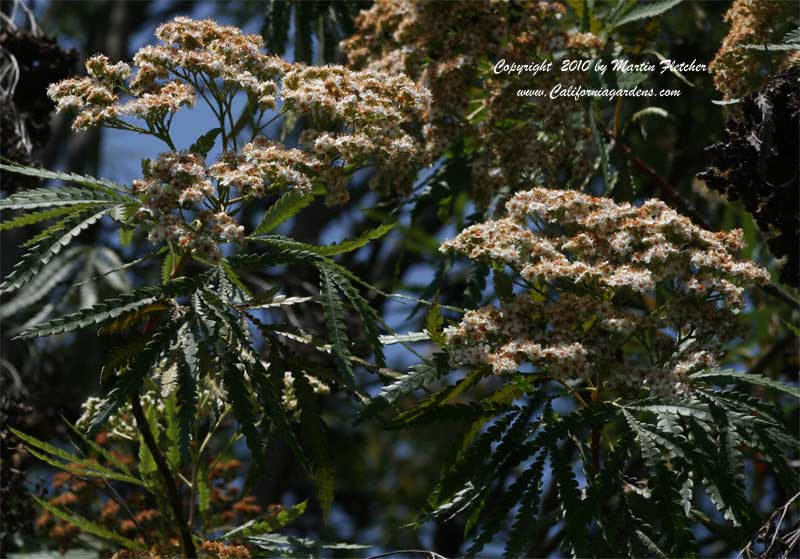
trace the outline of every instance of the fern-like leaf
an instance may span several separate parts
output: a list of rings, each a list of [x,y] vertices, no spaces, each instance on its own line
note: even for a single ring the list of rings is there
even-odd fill
[[[100,211],[89,216],[72,220],[66,228],[66,231],[51,238],[44,239],[22,258],[6,278],[0,287],[0,293],[6,293],[16,290],[32,278],[65,247],[83,231],[109,213],[115,207],[105,207]]]
[[[571,466],[568,450],[568,444],[560,449],[554,440],[549,446],[553,476],[557,484],[560,503],[564,518],[564,543],[571,546],[574,556],[583,557],[588,555],[586,551],[588,543],[585,508],[574,473]]]
[[[689,420],[689,428],[693,438],[694,444],[691,448],[693,465],[694,469],[702,474],[704,483],[708,494],[712,502],[723,515],[727,519],[737,526],[747,526],[751,521],[753,514],[745,496],[743,488],[735,479],[731,479],[725,465],[727,458],[722,458],[726,450],[720,448],[720,444],[712,439],[704,426],[693,420]]]
[[[119,372],[113,369],[107,370],[107,376],[116,373],[108,384],[108,392],[98,406],[98,411],[89,424],[88,435],[95,433],[118,408],[129,401],[132,395],[138,393],[147,375],[153,370],[160,359],[169,349],[185,320],[172,320],[163,322],[137,351],[131,355],[126,356],[121,362]],[[140,343],[138,339],[131,347],[138,348]]]
[[[384,324],[381,316],[360,293],[345,274],[346,270],[338,265],[332,263],[326,266],[333,281],[352,307],[358,312],[363,324],[365,337],[379,366],[385,366],[385,358],[383,352],[383,346],[380,340],[379,324]]]
[[[544,449],[530,467],[519,479],[524,481],[519,482],[521,492],[520,505],[510,532],[503,559],[509,559],[522,556],[534,533],[539,505],[539,496],[543,482],[543,472],[547,453]]]
[[[405,375],[393,383],[384,387],[380,393],[366,404],[359,414],[358,423],[378,414],[399,398],[437,380],[449,372],[447,353],[439,352],[432,357],[415,366]]]
[[[262,220],[252,235],[263,235],[268,233],[283,223],[290,219],[314,201],[315,197],[315,193],[300,193],[292,191],[281,196],[267,211]]]
[[[79,184],[90,188],[117,194],[121,191],[124,191],[124,186],[106,179],[100,179],[85,175],[48,170],[42,168],[13,164],[0,163],[0,169],[10,172],[34,177],[43,179],[58,180]]]
[[[317,488],[317,493],[323,515],[323,520],[327,520],[334,497],[335,472],[332,453],[328,439],[327,428],[323,420],[316,397],[312,388],[306,377],[301,373],[295,373],[294,378],[294,385],[298,399],[298,406],[300,410],[300,427],[303,446],[307,451],[312,462],[312,472]]]
[[[46,210],[21,215],[9,220],[0,223],[0,231],[9,230],[34,224],[51,219],[70,215],[70,214],[82,212],[93,205],[91,204],[80,204],[53,208]]]
[[[50,294],[53,288],[68,278],[75,270],[79,263],[76,258],[86,248],[75,246],[61,253],[41,269],[39,273],[28,282],[8,301],[0,309],[0,319],[13,315],[35,304]]]
[[[355,375],[351,363],[351,356],[344,309],[338,294],[332,273],[327,267],[323,266],[319,268],[321,281],[320,294],[328,336],[337,366],[344,379],[345,384],[351,388],[355,388],[356,382]]]
[[[197,405],[197,394],[196,390],[199,370],[199,349],[197,339],[195,334],[198,328],[194,321],[188,321],[178,334],[180,346],[180,353],[178,359],[178,383],[177,394],[178,402],[179,444],[182,456],[185,462],[189,457],[189,446],[192,435]]]
[[[432,492],[428,500],[427,509],[434,511],[457,492],[462,490],[472,479],[482,479],[481,469],[485,469],[487,462],[486,457],[490,455],[493,443],[501,439],[508,427],[519,415],[519,409],[516,408],[504,415],[500,416],[497,420],[457,457],[453,464],[448,467],[446,472]]]
[[[227,357],[222,363],[223,369],[222,374],[225,387],[240,429],[244,433],[247,444],[251,451],[256,462],[263,463],[264,440],[256,425],[257,419],[250,396],[250,392],[245,383],[246,366]]]
[[[85,518],[63,509],[33,495],[33,499],[43,508],[54,516],[76,527],[85,532],[105,540],[112,541],[128,549],[143,553],[147,553],[148,549],[145,545],[120,535],[102,526],[92,522]]]
[[[682,0],[662,0],[649,3],[644,3],[624,12],[612,23],[613,27],[618,27],[625,24],[647,18],[658,16],[684,1]]]
[[[105,300],[89,308],[36,325],[22,333],[17,337],[25,339],[64,333],[94,325],[99,325],[152,304],[164,298],[188,292],[196,285],[196,280],[188,280],[183,277],[166,287],[150,286],[138,289],[115,298]]]
[[[126,475],[133,476],[127,464],[120,460],[119,456],[109,451],[87,436],[76,426],[62,417],[62,419],[75,434],[80,437],[82,441],[110,463],[112,464]]]
[[[122,473],[116,472],[97,463],[77,456],[36,438],[25,434],[13,428],[9,428],[11,432],[18,438],[24,442],[29,452],[42,461],[52,466],[79,476],[87,476],[126,482],[131,484],[142,485],[141,481],[130,475],[129,471]]]
[[[376,240],[382,237],[392,230],[396,224],[392,222],[388,222],[381,225],[361,235],[356,238],[324,246],[319,246],[309,245],[309,247],[313,247],[312,251],[324,256],[330,256],[350,252],[366,245],[371,241]]]
[[[239,538],[271,533],[281,529],[288,525],[301,516],[305,512],[307,505],[307,500],[279,512],[266,520],[260,520],[256,519],[249,521],[238,527],[224,534],[220,539],[223,540],[229,539],[235,536]]]
[[[744,383],[767,387],[790,395],[795,398],[800,399],[800,389],[780,382],[758,374],[744,373],[739,373],[729,370],[715,370],[695,373],[689,376],[693,380],[700,380],[717,384]]]
[[[0,210],[28,210],[40,208],[83,205],[131,203],[134,199],[124,196],[102,191],[71,187],[62,187],[58,188],[40,188],[22,191],[4,199],[0,200]]]

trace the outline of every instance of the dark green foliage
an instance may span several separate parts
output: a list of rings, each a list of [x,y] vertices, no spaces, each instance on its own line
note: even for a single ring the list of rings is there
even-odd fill
[[[338,294],[336,285],[333,281],[331,271],[326,267],[321,267],[320,271],[321,279],[320,296],[323,307],[328,336],[331,341],[333,354],[336,360],[337,366],[344,379],[345,384],[351,388],[355,387],[355,375],[350,361],[351,357],[347,332],[347,326],[345,322],[344,309]]]
[[[18,289],[33,278],[38,272],[82,232],[108,214],[121,206],[101,206],[101,210],[94,206],[90,212],[78,214],[67,219],[59,224],[56,228],[49,230],[49,234],[38,242],[15,266],[0,285],[0,293],[6,293]]]
[[[749,396],[700,384],[705,381],[721,381],[735,375],[718,371],[694,375],[696,396],[660,402],[648,399],[622,405],[598,402],[560,416],[553,411],[551,402],[564,396],[532,383],[526,390],[528,403],[523,407],[502,408],[501,390],[479,402],[459,401],[476,387],[481,374],[437,392],[414,408],[389,419],[391,426],[409,426],[459,418],[472,422],[453,458],[444,466],[442,478],[431,494],[424,519],[452,520],[463,515],[473,538],[466,554],[475,556],[496,537],[506,533],[505,557],[524,557],[530,549],[541,549],[541,530],[563,522],[554,541],[569,555],[580,557],[630,556],[689,557],[699,554],[699,545],[690,529],[696,519],[693,488],[704,487],[711,501],[728,521],[740,527],[742,535],[752,533],[756,516],[743,488],[742,447],[758,447],[780,470],[788,489],[797,485],[798,475],[785,466],[785,453],[775,440],[785,438],[784,428],[765,411],[767,406]],[[371,405],[386,409],[388,402],[416,387],[414,371],[401,381],[387,386]],[[553,479],[547,487],[557,498],[543,503],[544,471],[548,464]],[[584,440],[593,437],[606,441],[596,459]],[[753,376],[754,382],[786,392],[793,388]],[[580,485],[574,468],[576,455],[584,481]],[[493,415],[493,405],[501,405]]]

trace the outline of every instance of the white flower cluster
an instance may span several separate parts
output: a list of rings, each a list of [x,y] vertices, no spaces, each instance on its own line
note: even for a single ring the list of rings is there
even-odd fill
[[[530,290],[515,294],[498,307],[490,306],[468,312],[458,326],[447,331],[454,365],[490,365],[496,373],[517,371],[526,361],[560,382],[582,379],[595,386],[626,390],[646,387],[651,393],[666,395],[687,390],[686,376],[694,371],[715,366],[723,345],[736,331],[734,314],[742,305],[742,285],[769,282],[769,273],[754,263],[738,260],[735,255],[743,243],[741,231],[713,233],[696,226],[660,201],[650,200],[638,207],[576,192],[538,188],[516,194],[506,205],[507,217],[469,227],[441,246],[444,251],[452,250],[509,269],[525,281]]]
[[[149,228],[149,240],[155,243],[167,242],[184,253],[194,253],[215,262],[220,258],[219,242],[242,242],[245,230],[228,213],[199,208],[203,201],[209,202],[215,190],[210,180],[211,175],[206,169],[203,157],[197,154],[182,152],[168,152],[145,164],[145,178],[133,181],[132,190],[143,201],[134,218]],[[189,224],[183,213],[188,212],[197,217]]]
[[[421,163],[426,162],[419,125],[430,101],[428,93],[403,75],[386,75],[371,71],[355,72],[340,66],[309,67],[263,53],[263,38],[209,20],[197,21],[180,16],[156,29],[161,44],[142,47],[134,57],[134,70],[126,63],[111,64],[105,55],[96,55],[86,62],[88,77],[51,84],[48,91],[60,111],[78,111],[72,127],[78,130],[101,125],[151,134],[165,141],[173,150],[146,164],[144,178],[133,182],[133,192],[143,200],[135,219],[148,228],[151,242],[167,242],[183,254],[191,253],[216,262],[221,258],[220,243],[243,241],[244,231],[228,211],[230,205],[289,190],[308,193],[316,186],[324,186],[328,205],[342,205],[350,199],[347,188],[351,174],[360,168],[375,167],[374,185],[384,191],[407,192]],[[208,167],[200,154],[175,151],[170,135],[171,115],[183,107],[191,107],[202,96],[219,118],[224,151],[218,161]],[[281,110],[306,119],[308,124],[301,138],[301,150],[257,136],[265,111],[276,108],[279,85],[283,101]],[[237,152],[236,132],[226,129],[235,95],[246,94],[254,138]],[[145,120],[147,129],[123,120],[127,116]]]
[[[304,192],[310,192],[313,185],[314,177],[324,171],[322,163],[310,153],[297,149],[290,149],[263,137],[258,137],[242,148],[240,153],[228,152],[222,155],[219,161],[209,168],[209,174],[218,180],[221,186],[236,187],[240,193],[261,197],[265,195],[267,184],[272,191],[284,188],[288,188]]]
[[[238,154],[227,153],[214,171],[225,184],[259,197],[265,193],[265,181],[273,190],[284,185],[308,191],[316,178],[327,186],[329,205],[342,204],[350,198],[346,189],[350,174],[361,167],[374,166],[376,170],[375,186],[385,190],[407,192],[420,165],[428,161],[422,143],[421,122],[430,102],[430,94],[402,74],[392,75],[371,71],[353,71],[341,66],[309,67],[263,53],[262,37],[244,34],[238,29],[208,20],[198,21],[180,16],[158,28],[155,35],[163,44],[145,46],[134,55],[134,71],[125,63],[112,64],[101,54],[87,61],[88,78],[66,80],[50,86],[49,94],[56,102],[58,111],[79,111],[72,127],[80,129],[102,124],[113,127],[143,131],[168,138],[172,112],[194,105],[198,95],[208,102],[223,123],[236,92],[244,92],[253,115],[254,134],[266,111],[277,107],[279,92],[285,110],[308,121],[302,140],[303,150],[293,149],[259,138],[249,144]],[[123,120],[126,115],[146,121],[148,129],[138,128]],[[124,104],[119,97],[131,97]]]
[[[371,164],[377,165],[378,171],[372,186],[385,192],[405,191],[411,186],[416,169],[428,160],[422,145],[414,134],[411,126],[426,110],[430,102],[430,92],[417,86],[403,74],[388,75],[372,71],[352,71],[340,66],[311,67],[295,66],[284,76],[282,94],[286,108],[310,116],[312,122],[323,124],[323,128],[314,124],[303,132],[301,142],[329,170],[344,172]],[[328,204],[342,204],[349,199],[344,178],[340,173],[340,180],[334,179],[328,182]]]
[[[263,39],[257,35],[244,35],[240,29],[230,26],[222,26],[210,20],[197,21],[184,17],[177,17],[172,21],[158,27],[154,35],[164,43],[160,45],[148,45],[139,50],[133,58],[137,69],[130,86],[135,93],[160,92],[162,87],[158,82],[172,75],[199,86],[203,84],[203,78],[220,79],[225,83],[245,91],[255,103],[264,108],[273,108],[276,102],[277,86],[276,80],[287,65],[281,58],[261,53]]]

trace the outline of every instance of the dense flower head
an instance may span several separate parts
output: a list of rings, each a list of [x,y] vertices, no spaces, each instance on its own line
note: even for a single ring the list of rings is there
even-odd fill
[[[166,242],[183,253],[192,253],[215,262],[220,258],[219,243],[243,241],[244,228],[230,215],[223,211],[214,211],[214,195],[218,193],[211,181],[212,175],[206,168],[204,158],[198,154],[187,152],[166,152],[153,161],[146,162],[144,178],[133,181],[132,190],[143,203],[133,217],[136,221],[146,225],[149,231],[149,240],[155,243]],[[186,219],[187,213],[196,219]]]
[[[289,188],[302,192],[308,192],[312,190],[314,176],[321,168],[321,163],[310,153],[297,149],[288,149],[263,137],[258,137],[244,146],[239,153],[230,152],[223,154],[219,161],[209,168],[209,174],[220,182],[221,186],[235,186],[243,193],[259,197],[264,195],[268,186],[272,191],[282,188]]]
[[[106,56],[99,54],[86,61],[87,77],[64,80],[49,87],[48,94],[56,101],[58,110],[79,112],[72,127],[79,130],[100,125],[152,135],[168,144],[170,151],[143,163],[144,176],[132,183],[132,191],[142,202],[133,220],[147,229],[150,242],[167,243],[176,251],[217,262],[221,257],[220,243],[244,241],[244,228],[237,223],[229,206],[288,191],[304,193],[325,191],[328,205],[342,205],[349,200],[348,184],[357,169],[374,168],[373,186],[383,193],[407,193],[420,166],[429,162],[422,141],[422,121],[430,103],[430,94],[402,74],[389,75],[370,70],[356,71],[340,66],[308,67],[263,52],[263,38],[208,20],[199,21],[179,16],[155,30],[159,44],[143,46],[133,57],[133,68],[124,62],[112,64]],[[217,132],[223,150],[216,162],[206,164],[205,156],[214,145],[183,151],[176,149],[170,133],[174,112],[193,106],[202,99],[219,121]],[[259,136],[265,126],[285,113],[303,119],[304,129],[297,148]],[[246,110],[235,124],[234,98],[246,97]],[[143,126],[128,119],[141,119]],[[238,141],[249,132],[249,140]],[[277,113],[265,119],[273,108]]]
[[[719,50],[709,65],[709,70],[713,76],[716,87],[728,99],[738,98],[754,88],[759,87],[767,76],[766,70],[774,67],[785,68],[800,60],[800,53],[796,49],[764,51],[755,47],[772,43],[781,43],[786,32],[797,26],[797,6],[795,2],[780,0],[735,0],[725,15],[725,20],[732,25]]]
[[[427,148],[433,157],[440,156],[457,138],[470,138],[481,147],[470,161],[474,197],[479,206],[486,206],[493,196],[506,189],[517,190],[536,180],[582,180],[591,170],[591,134],[574,102],[563,98],[542,100],[519,98],[516,91],[535,88],[548,90],[559,81],[581,82],[583,76],[577,73],[546,72],[534,76],[529,74],[494,74],[491,67],[498,62],[525,63],[564,55],[577,56],[603,46],[602,40],[588,33],[572,36],[565,21],[566,5],[562,2],[503,2],[491,0],[477,0],[469,2],[441,2],[426,0],[379,0],[356,19],[356,33],[342,44],[352,66],[383,72],[403,72],[431,89],[432,101],[425,130]]]
[[[471,226],[441,246],[443,251],[455,251],[508,270],[525,280],[527,288],[504,299],[499,307],[489,306],[467,313],[459,325],[447,333],[456,365],[489,365],[497,373],[517,371],[525,361],[561,381],[580,379],[621,390],[644,387],[657,394],[674,394],[687,389],[687,374],[717,365],[723,344],[737,333],[735,313],[743,304],[743,285],[769,282],[767,270],[735,256],[743,245],[742,231],[712,232],[700,228],[659,200],[649,200],[638,206],[575,192],[537,188],[516,194],[506,205],[506,217]]]
[[[263,38],[211,21],[178,17],[155,31],[160,44],[143,46],[133,57],[133,71],[127,63],[111,64],[105,55],[97,55],[86,62],[88,77],[54,83],[48,90],[60,111],[78,111],[73,127],[79,129],[102,125],[153,134],[173,147],[169,134],[173,114],[183,108],[193,107],[199,98],[206,102],[220,121],[220,128],[235,127],[230,113],[234,94],[246,95],[253,137],[239,152],[236,148],[238,131],[224,139],[223,155],[194,186],[146,177],[135,188],[151,197],[146,205],[175,210],[186,202],[198,202],[209,193],[207,179],[215,177],[224,188],[235,188],[245,196],[259,197],[283,187],[309,192],[317,182],[325,186],[329,205],[344,204],[349,198],[347,187],[354,170],[370,166],[376,170],[372,185],[385,193],[408,191],[418,168],[429,161],[423,145],[422,121],[430,103],[430,94],[401,73],[387,74],[371,70],[356,71],[340,66],[312,67],[291,63],[263,52]],[[305,118],[300,148],[293,148],[258,137],[266,111],[275,109]],[[146,128],[127,122],[128,117],[145,120]],[[172,196],[179,189],[181,197]]]

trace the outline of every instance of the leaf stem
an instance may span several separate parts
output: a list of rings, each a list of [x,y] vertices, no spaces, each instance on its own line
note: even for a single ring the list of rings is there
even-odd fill
[[[138,393],[131,396],[132,410],[144,442],[153,457],[160,474],[163,479],[167,493],[180,534],[184,555],[189,558],[197,558],[197,552],[188,525],[185,520],[176,484],[165,459],[158,447],[144,413]]]

